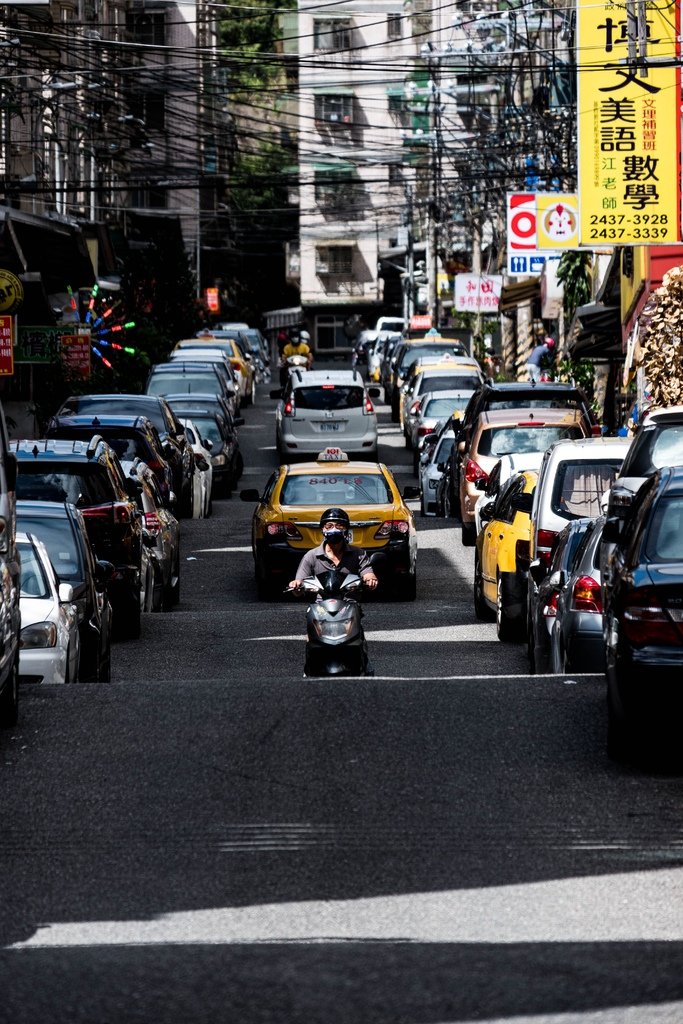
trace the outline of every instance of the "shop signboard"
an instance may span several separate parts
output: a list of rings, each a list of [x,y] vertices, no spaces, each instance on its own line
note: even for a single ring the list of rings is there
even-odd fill
[[[65,368],[73,375],[85,378],[90,377],[91,365],[91,342],[90,331],[77,334],[61,334],[60,344],[61,358]]]
[[[20,326],[15,351],[15,362],[19,364],[29,363],[38,364],[52,363],[58,360],[60,355],[60,339],[64,331],[64,327],[52,326]]]
[[[410,319],[409,328],[413,330],[429,330],[432,326],[432,318],[430,314],[414,314]]]
[[[455,274],[455,309],[459,312],[483,313],[496,314],[498,310],[502,287],[502,275],[464,274]]]
[[[582,246],[671,244],[680,240],[680,73],[677,41],[681,6],[666,0],[650,0],[641,7],[644,24],[638,24],[639,18],[629,18],[629,7],[615,5],[609,0],[578,0],[578,51],[581,55],[578,71],[578,127],[579,237]]]
[[[14,317],[9,315],[0,315],[0,376],[12,376],[14,373],[13,345],[14,323]]]

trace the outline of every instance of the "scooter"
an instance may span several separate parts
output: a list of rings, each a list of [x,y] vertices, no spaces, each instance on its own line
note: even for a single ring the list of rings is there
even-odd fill
[[[307,371],[309,368],[309,360],[307,356],[295,354],[280,360],[280,383],[283,388],[286,384],[291,370]]]
[[[306,594],[315,598],[307,609],[307,637],[304,676],[360,676],[375,675],[368,662],[367,645],[362,625],[362,609],[355,598],[363,587],[362,581],[358,575],[341,573],[337,570],[330,570],[302,580],[300,589]]]

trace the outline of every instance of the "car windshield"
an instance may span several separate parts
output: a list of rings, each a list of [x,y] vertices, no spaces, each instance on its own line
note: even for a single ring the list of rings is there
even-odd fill
[[[128,416],[146,416],[162,434],[167,434],[167,424],[162,410],[156,401],[146,400],[143,396],[141,401],[134,396],[124,399],[93,396],[74,396],[68,400],[68,404],[62,408],[59,415],[68,415],[70,411],[75,415],[85,415],[106,410],[113,415]]]
[[[222,445],[223,440],[219,424],[215,418],[210,416],[204,417],[194,415],[193,421],[202,438],[207,439],[215,445]]]
[[[364,396],[363,388],[356,386],[329,384],[295,388],[294,397],[297,410],[303,409],[325,411],[359,409],[363,406]]]
[[[192,373],[175,375],[171,373],[158,374],[150,379],[147,386],[147,393],[154,395],[164,395],[174,393],[199,393],[206,392],[213,393],[218,391],[219,382],[216,374],[212,373]]]
[[[559,425],[543,426],[511,426],[493,427],[483,429],[477,444],[477,454],[485,456],[492,456],[497,458],[514,453],[532,453],[543,452],[558,439],[577,439],[584,436],[580,427]]]
[[[480,383],[480,378],[475,374],[456,374],[447,373],[437,376],[430,376],[423,381],[420,386],[422,391],[439,391],[460,389],[471,392],[477,388]],[[469,399],[470,395],[468,395],[465,404]]]
[[[58,466],[51,461],[49,466],[39,461],[34,463],[22,460],[19,464],[19,471],[16,484],[16,499],[69,502],[81,508],[113,502],[115,496],[105,470],[96,464],[74,463]]]
[[[432,355],[441,356],[447,353],[458,356],[465,354],[461,344],[455,343],[452,345],[442,343],[440,344],[429,344],[414,346],[409,346],[402,355],[399,369],[403,375],[410,365],[421,358]],[[438,362],[438,359],[434,359],[433,362]]]
[[[445,418],[451,415],[451,413],[457,410],[463,410],[466,406],[469,400],[470,395],[466,394],[462,396],[451,396],[447,398],[437,398],[429,400],[426,404],[425,408],[422,412],[422,416],[439,419]]]
[[[552,512],[567,520],[585,517],[596,518],[601,514],[601,501],[606,490],[612,485],[620,466],[620,460],[606,460],[602,461],[596,460],[587,461],[577,460],[569,460],[559,464],[553,484],[551,503]]]
[[[41,564],[31,544],[20,542],[17,546],[21,556],[21,573],[20,596],[27,598],[48,598],[51,593]]]
[[[381,473],[347,474],[336,475],[334,472],[326,473],[301,474],[288,476],[284,483],[280,498],[281,505],[304,505],[343,506],[347,504],[360,505],[379,505],[394,504],[389,486]]]
[[[60,438],[77,438],[90,439],[94,433],[100,434],[115,452],[119,459],[131,461],[138,456],[146,461],[154,457],[149,444],[138,432],[128,431],[124,428],[113,428],[113,433],[105,426],[94,427],[90,425],[86,427],[76,426],[59,426],[58,433]]]
[[[580,411],[581,405],[576,398],[561,393],[549,394],[544,393],[542,397],[536,398],[530,396],[528,392],[515,395],[502,397],[497,395],[491,395],[480,411],[527,408],[575,409]]]
[[[80,555],[71,524],[67,518],[35,517],[18,512],[17,524],[22,531],[31,533],[39,538],[44,544],[60,581],[75,582],[83,579]]]
[[[648,533],[645,551],[645,556],[648,561],[659,563],[664,562],[683,562],[683,497],[677,495],[661,499],[655,509]]]

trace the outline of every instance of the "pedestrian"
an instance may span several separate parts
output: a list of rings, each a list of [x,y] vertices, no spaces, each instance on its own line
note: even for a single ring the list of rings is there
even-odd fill
[[[552,358],[555,346],[555,340],[551,337],[547,337],[538,342],[534,349],[531,353],[526,364],[526,368],[530,382],[538,382],[541,378],[541,372],[542,366],[547,357]]]

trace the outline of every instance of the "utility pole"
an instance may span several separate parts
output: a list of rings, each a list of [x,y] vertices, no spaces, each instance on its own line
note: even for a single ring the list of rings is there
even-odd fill
[[[403,279],[403,314],[405,325],[409,324],[414,311],[414,298],[415,286],[414,273],[415,269],[414,264],[413,208],[413,188],[411,184],[406,184],[406,252],[405,273]]]
[[[428,256],[427,262],[428,278],[429,309],[432,316],[432,325],[438,329],[440,320],[439,265],[441,211],[442,151],[440,76],[440,58],[436,56],[430,59],[429,64],[431,75],[431,92],[433,139],[431,143],[431,165],[429,209]]]

